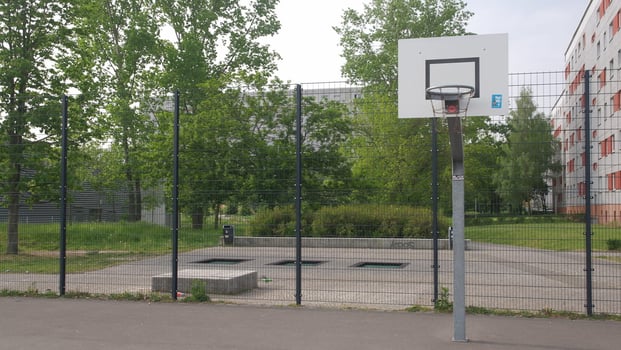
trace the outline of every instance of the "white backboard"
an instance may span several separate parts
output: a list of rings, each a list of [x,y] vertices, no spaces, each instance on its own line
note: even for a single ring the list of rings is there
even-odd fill
[[[469,102],[467,116],[495,116],[508,114],[508,34],[490,34],[488,35],[477,35],[408,39],[399,40],[398,47],[398,102],[399,118],[429,118],[434,116],[431,104],[426,93],[428,87],[443,85],[467,85],[475,88],[474,94]]]

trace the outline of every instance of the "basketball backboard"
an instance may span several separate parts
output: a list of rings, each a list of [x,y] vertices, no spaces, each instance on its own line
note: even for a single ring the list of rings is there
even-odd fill
[[[474,90],[468,106],[467,116],[493,116],[508,114],[508,34],[489,34],[487,35],[477,35],[406,39],[399,40],[398,47],[398,102],[399,118],[428,118],[434,115],[427,89],[431,87],[451,85],[472,86]]]

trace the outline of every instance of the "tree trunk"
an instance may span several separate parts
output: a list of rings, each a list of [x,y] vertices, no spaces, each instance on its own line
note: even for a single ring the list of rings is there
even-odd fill
[[[134,221],[133,222],[141,220],[141,204],[142,200],[141,191],[141,182],[139,178],[136,178],[133,182],[133,187],[132,189],[133,193],[132,198],[133,196],[133,201],[130,207],[130,213],[129,211],[130,221]]]
[[[124,136],[122,141],[125,165],[125,177],[127,182],[128,194],[128,206],[127,221],[132,222],[139,221],[141,208],[140,206],[141,196],[139,192],[140,190],[140,180],[134,174],[130,157],[129,142],[126,136]]]
[[[214,207],[214,228],[216,231],[219,227],[220,221],[220,206],[219,204],[215,204]]]
[[[7,238],[7,254],[17,255],[19,252],[19,239],[18,235],[20,194],[21,168],[22,170],[21,159],[23,151],[22,148],[22,136],[17,132],[12,132],[9,134],[10,152],[9,156],[10,162],[10,167],[8,181],[8,189],[7,193],[8,201],[8,215]]]
[[[203,227],[204,216],[203,209],[202,207],[198,208],[194,208],[192,212],[192,229],[202,229]]]
[[[18,255],[19,251],[18,245],[19,241],[18,235],[19,213],[19,204],[20,198],[19,185],[21,173],[21,166],[18,164],[13,164],[13,173],[10,177],[8,195],[8,217],[7,240],[7,247],[6,254]]]

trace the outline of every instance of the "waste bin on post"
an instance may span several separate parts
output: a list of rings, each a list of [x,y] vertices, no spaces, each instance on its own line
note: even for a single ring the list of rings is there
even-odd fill
[[[224,244],[233,244],[234,240],[234,226],[232,225],[224,225],[223,228],[223,238]]]

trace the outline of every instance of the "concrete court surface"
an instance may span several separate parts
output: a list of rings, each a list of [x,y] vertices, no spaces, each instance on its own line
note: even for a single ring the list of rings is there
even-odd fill
[[[446,314],[339,310],[242,306],[215,304],[156,303],[6,297],[0,299],[0,349],[91,350],[126,349],[130,350],[191,349],[243,349],[264,350],[294,349],[298,350],[315,349],[397,350],[402,349],[490,349],[605,350],[618,349],[621,342],[621,322],[607,321],[552,319],[534,319],[487,316],[468,316],[466,320],[467,335],[470,341],[466,343],[452,342],[452,315]]]
[[[302,305],[338,307],[350,306],[389,309],[401,309],[413,305],[431,306],[433,294],[432,250],[392,249],[349,249],[307,248],[303,250],[303,259],[326,261],[322,265],[303,268]],[[478,243],[466,252],[467,269],[467,305],[506,309],[540,310],[545,309],[579,312],[585,312],[584,254],[576,252],[558,252],[507,246],[499,246]],[[211,247],[180,254],[179,269],[240,269],[257,271],[259,277],[266,276],[273,280],[269,283],[259,282],[259,288],[237,295],[210,295],[214,300],[239,303],[288,305],[295,301],[295,269],[291,266],[273,266],[276,261],[294,258],[294,249],[287,248]],[[67,291],[97,293],[150,292],[152,276],[170,272],[170,256],[161,256],[84,273],[67,275]],[[594,294],[595,312],[619,314],[621,308],[621,263],[594,258]],[[19,274],[1,273],[0,278],[0,289],[23,290],[34,287],[41,291],[58,291],[58,275]],[[452,289],[452,251],[440,251],[440,285]],[[356,268],[351,265],[361,261],[407,262],[405,267],[393,270]],[[249,260],[233,266],[203,266],[194,262],[208,258],[240,258]]]

